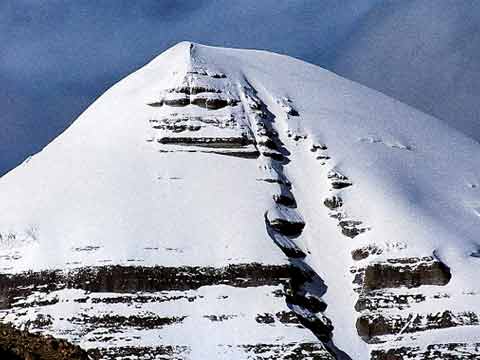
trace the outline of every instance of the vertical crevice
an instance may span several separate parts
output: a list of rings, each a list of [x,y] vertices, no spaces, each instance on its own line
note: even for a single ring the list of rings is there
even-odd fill
[[[247,85],[244,89],[243,97],[250,106],[251,122],[258,149],[261,155],[258,161],[264,161],[261,167],[270,173],[265,177],[273,186],[277,186],[276,192],[272,196],[272,205],[265,213],[266,232],[269,236],[288,258],[292,268],[291,277],[285,287],[286,301],[287,305],[296,315],[300,323],[314,334],[323,344],[326,349],[336,360],[350,360],[349,356],[335,346],[332,339],[334,327],[332,323],[324,313],[328,305],[323,301],[322,297],[328,289],[322,278],[305,262],[307,255],[297,241],[306,226],[295,198],[292,186],[284,171],[285,166],[290,163],[290,152],[280,139],[274,126],[275,116],[258,97],[254,88],[246,81]],[[300,116],[295,110],[295,115],[291,115],[291,106],[287,110],[287,116]]]

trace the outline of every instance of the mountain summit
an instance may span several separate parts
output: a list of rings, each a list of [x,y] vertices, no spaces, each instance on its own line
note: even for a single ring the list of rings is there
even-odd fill
[[[57,139],[0,180],[0,318],[4,335],[0,349],[20,358],[59,350],[34,347],[27,340],[32,336],[51,336],[77,346],[94,359],[428,359],[473,359],[480,356],[478,283],[474,278],[480,262],[480,145],[438,120],[390,98],[320,68],[289,57],[261,51],[215,48],[183,41],[108,90]]]

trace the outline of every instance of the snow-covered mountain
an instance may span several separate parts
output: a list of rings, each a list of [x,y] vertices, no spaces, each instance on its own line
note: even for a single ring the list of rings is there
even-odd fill
[[[94,359],[456,359],[480,357],[479,297],[480,286],[474,277],[480,261],[480,145],[444,123],[388,97],[299,60],[262,51],[217,48],[182,42],[110,89],[45,149],[0,179],[0,315],[4,336],[0,346],[11,353],[36,352],[25,341],[35,334],[50,335],[80,346]],[[28,331],[28,336],[16,336],[16,329]]]

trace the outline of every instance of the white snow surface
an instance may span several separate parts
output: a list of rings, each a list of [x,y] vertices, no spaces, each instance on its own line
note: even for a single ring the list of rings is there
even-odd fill
[[[55,291],[47,295],[42,294],[32,295],[26,299],[25,304],[37,300],[58,300],[55,304],[43,307],[39,313],[38,308],[29,308],[18,313],[0,314],[1,321],[8,321],[21,326],[36,319],[39,315],[52,319],[52,323],[45,332],[53,335],[60,335],[85,349],[127,346],[132,345],[132,340],[145,346],[183,346],[187,344],[191,347],[188,359],[220,358],[248,359],[244,351],[235,351],[235,347],[247,344],[270,344],[279,345],[298,342],[319,343],[314,335],[309,331],[291,324],[282,324],[277,320],[275,326],[268,324],[259,324],[255,319],[259,313],[273,313],[287,310],[284,299],[273,295],[273,290],[279,290],[281,286],[265,286],[257,288],[241,288],[219,285],[203,287],[197,290],[149,293],[144,295],[158,297],[162,301],[139,303],[102,303],[102,299],[128,298],[132,299],[143,294],[97,293],[93,294],[80,290],[69,290]],[[169,326],[158,326],[144,329],[119,322],[118,327],[87,323],[91,317],[119,316],[145,318],[149,316],[183,319],[177,323]],[[215,314],[224,317],[224,321],[213,321],[208,318]],[[218,344],[231,345],[230,349],[220,348]],[[83,303],[75,302],[76,299],[84,299]]]
[[[357,295],[352,291],[351,250],[363,244],[376,244],[385,249],[382,257],[435,255],[451,268],[453,278],[443,290],[450,293],[479,292],[480,286],[475,277],[480,259],[470,255],[480,250],[480,225],[480,145],[443,122],[379,93],[318,67],[289,57],[261,51],[229,49],[210,47],[184,42],[175,46],[114,86],[93,104],[61,135],[39,153],[0,179],[0,270],[4,273],[108,264],[173,265],[199,265],[220,266],[231,263],[261,262],[269,264],[286,262],[285,257],[268,236],[265,229],[264,214],[271,205],[272,184],[259,181],[258,161],[222,155],[196,152],[160,152],[149,120],[163,110],[145,104],[158,100],[167,89],[178,87],[188,70],[201,67],[227,75],[232,94],[249,84],[275,117],[275,124],[280,138],[291,153],[284,172],[292,184],[300,215],[307,225],[299,240],[309,252],[307,260],[329,286],[324,298],[329,305],[326,314],[334,323],[334,342],[341,349],[359,359],[367,358],[367,345],[356,335],[354,306]],[[352,240],[342,236],[322,200],[331,193],[327,173],[334,168],[353,182],[353,186],[341,191],[347,217],[362,221],[370,230]],[[310,150],[313,144],[326,144],[330,158],[323,167]],[[300,116],[287,116],[286,98]],[[202,114],[209,111],[189,105],[187,111]],[[302,139],[295,141],[286,134],[300,135]]]

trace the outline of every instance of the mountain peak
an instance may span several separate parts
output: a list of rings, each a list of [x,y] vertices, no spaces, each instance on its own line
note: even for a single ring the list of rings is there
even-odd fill
[[[3,287],[1,319],[22,328],[31,323],[32,330],[65,338],[100,358],[125,358],[136,353],[193,358],[250,358],[259,354],[286,359],[310,354],[314,359],[378,359],[426,356],[438,349],[453,358],[472,345],[470,339],[478,328],[478,284],[472,280],[479,258],[478,232],[480,145],[437,120],[388,97],[297,59],[261,51],[217,48],[182,41],[107,91],[60,136],[42,151],[0,179],[0,268]]]

